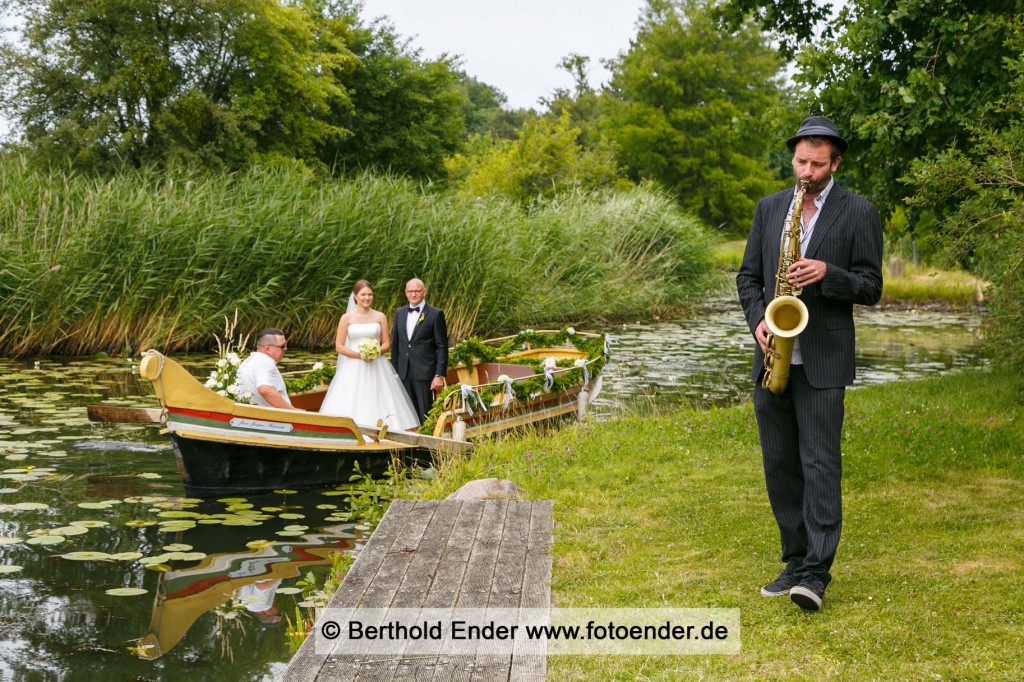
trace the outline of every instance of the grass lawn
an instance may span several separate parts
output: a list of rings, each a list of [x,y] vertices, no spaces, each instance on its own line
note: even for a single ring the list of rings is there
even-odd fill
[[[490,442],[478,448],[471,460],[450,463],[426,493],[439,498],[468,480],[493,476],[516,480],[532,498],[555,500],[553,601],[561,607],[741,608],[742,653],[734,656],[690,656],[552,657],[549,661],[550,680],[1021,680],[1024,663],[1024,410],[1007,375],[976,372],[941,379],[876,386],[848,392],[844,440],[844,530],[823,611],[805,614],[786,598],[764,599],[757,590],[781,570],[777,533],[765,493],[754,419],[750,405],[706,411],[689,410],[570,426],[554,433]]]

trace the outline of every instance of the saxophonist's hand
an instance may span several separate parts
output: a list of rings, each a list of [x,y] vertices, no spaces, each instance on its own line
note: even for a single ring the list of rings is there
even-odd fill
[[[790,266],[788,273],[788,280],[791,285],[802,288],[814,283],[822,281],[827,271],[827,264],[823,261],[801,258]]]
[[[756,327],[754,335],[763,352],[766,350],[767,341],[770,331],[763,317]]]

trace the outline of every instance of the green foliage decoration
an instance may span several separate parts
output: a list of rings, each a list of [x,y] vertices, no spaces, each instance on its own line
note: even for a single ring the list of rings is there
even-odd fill
[[[473,337],[457,344],[449,353],[450,367],[462,364],[470,371],[475,364],[482,362],[500,362],[506,364],[518,364],[531,367],[537,376],[514,381],[511,385],[515,399],[524,401],[545,389],[545,383],[543,361],[526,358],[507,357],[512,353],[530,347],[562,347],[567,343],[587,354],[587,370],[592,378],[601,372],[607,360],[607,340],[604,335],[588,336],[577,334],[573,327],[564,327],[556,332],[539,332],[529,329],[522,331],[511,337],[498,346],[489,346],[477,337]],[[585,375],[583,367],[577,366],[572,358],[557,360],[557,367],[569,370],[556,374],[549,391],[565,390],[582,382]],[[419,431],[425,434],[432,433],[438,418],[444,410],[445,402],[449,395],[462,391],[459,385],[446,386],[436,399]],[[502,384],[488,384],[476,391],[484,405],[489,405],[494,398],[505,393],[506,387]]]

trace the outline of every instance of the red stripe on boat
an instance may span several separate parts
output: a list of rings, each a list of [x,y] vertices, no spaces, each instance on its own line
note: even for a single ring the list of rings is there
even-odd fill
[[[305,431],[347,434],[354,434],[351,429],[344,427],[336,427],[266,419],[260,419],[248,417],[237,417],[241,419],[250,419],[275,423],[291,424],[296,431]],[[167,407],[169,413],[228,423],[237,416],[224,413],[183,408]]]

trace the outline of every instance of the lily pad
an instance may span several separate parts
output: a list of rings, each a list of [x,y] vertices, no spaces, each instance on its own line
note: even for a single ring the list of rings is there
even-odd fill
[[[272,544],[272,541],[266,540],[261,539],[252,541],[246,543],[246,547],[253,549],[257,549],[266,547]]]
[[[168,552],[182,552],[187,551],[193,549],[192,545],[181,543],[175,543],[164,546],[163,549]]]
[[[143,473],[137,474],[137,478],[150,479],[159,479],[163,477],[157,473],[152,473],[146,472],[148,473]]]
[[[133,551],[127,551],[109,555],[111,559],[121,561],[130,561],[142,558],[144,556],[141,552]]]
[[[292,513],[283,513],[278,516],[282,519],[293,520],[306,518],[304,514]]]
[[[172,570],[171,566],[167,564],[159,563],[161,564],[149,564],[144,566],[145,569],[154,571],[159,572],[167,572]]]
[[[48,530],[50,535],[71,536],[88,533],[89,528],[78,525],[76,526],[66,526]]]
[[[112,505],[102,502],[83,502],[76,505],[80,508],[87,509],[109,509]]]
[[[301,593],[301,589],[294,587],[284,587],[276,589],[276,594],[281,594],[285,595],[296,594]]]
[[[105,552],[93,551],[79,551],[58,555],[62,558],[74,561],[76,561],[110,560],[113,556]]]
[[[235,497],[237,498],[221,498],[216,501],[226,504],[233,504],[244,503],[248,502],[248,498],[241,498]]]
[[[281,489],[279,490],[274,490],[273,492],[277,494],[287,495],[291,494],[295,494],[299,491],[288,489]]]
[[[13,509],[20,510],[35,510],[48,509],[50,506],[44,503],[34,502],[22,502],[11,505]]]
[[[113,589],[106,590],[105,594],[112,596],[136,596],[148,593],[147,589],[137,588],[115,588]]]
[[[200,552],[172,552],[167,555],[166,554],[167,560],[180,561],[198,561],[204,558],[206,558],[207,554]]]
[[[12,573],[19,572],[23,570],[23,566],[13,565],[0,565],[0,574]]]
[[[57,535],[43,535],[35,537],[26,540],[26,544],[37,545],[53,545],[62,543],[67,539],[63,536]]]
[[[277,532],[276,535],[284,537],[296,537],[304,535],[304,531],[287,531],[283,530]]]
[[[0,537],[0,546],[6,545],[10,545],[19,543],[23,541],[22,538],[14,537]]]
[[[94,520],[77,520],[69,523],[70,526],[78,526],[86,528],[95,528],[104,527],[110,525],[108,521]]]
[[[297,524],[285,526],[283,530],[292,531],[303,531],[308,530],[309,527],[305,525],[300,525]]]
[[[316,506],[317,509],[326,510],[333,510],[338,508],[337,505],[329,504],[321,504]]]

